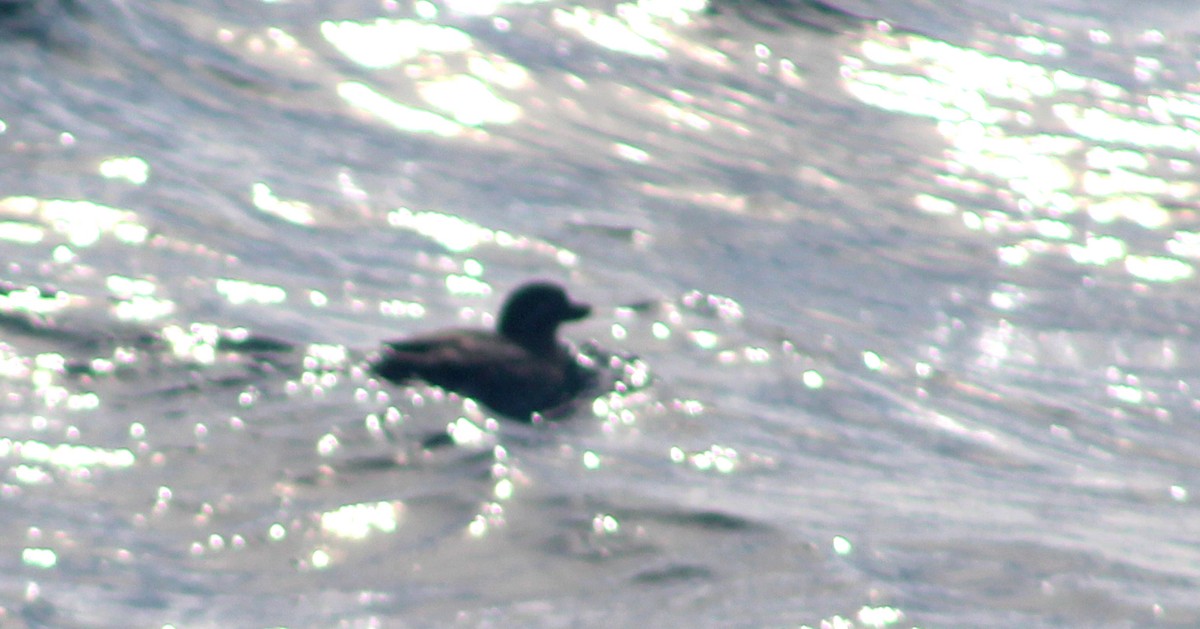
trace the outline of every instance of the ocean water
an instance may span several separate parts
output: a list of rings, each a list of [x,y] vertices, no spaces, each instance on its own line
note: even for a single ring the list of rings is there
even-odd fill
[[[1200,444],[1197,315],[1200,10],[1188,2],[648,1],[633,2],[126,2],[122,0],[0,0],[0,627],[1192,627],[1200,625]],[[505,292],[531,277],[560,281],[595,314],[562,330],[581,350],[609,356],[620,385],[553,423],[530,426],[495,420],[473,402],[428,386],[378,383],[363,367],[380,340],[451,326],[490,326]]]

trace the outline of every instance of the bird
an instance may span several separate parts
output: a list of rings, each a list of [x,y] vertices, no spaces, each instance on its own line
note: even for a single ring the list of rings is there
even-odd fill
[[[585,318],[591,311],[590,305],[571,301],[561,285],[544,281],[534,281],[519,286],[508,295],[501,309],[496,332],[479,329],[455,329],[404,339],[384,342],[381,353],[369,364],[373,373],[390,382],[403,383],[418,379],[473,399],[504,417],[527,422],[536,422],[563,409],[594,380],[595,374],[556,337],[560,324]]]

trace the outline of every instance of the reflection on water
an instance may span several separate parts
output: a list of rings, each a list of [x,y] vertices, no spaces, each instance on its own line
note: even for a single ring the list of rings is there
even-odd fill
[[[1015,47],[1005,56],[994,42],[972,49],[885,27],[868,30],[857,51],[844,57],[841,72],[849,94],[874,107],[932,120],[946,147],[930,182],[912,195],[912,206],[933,216],[957,219],[969,230],[985,235],[1009,281],[995,283],[986,297],[995,319],[977,324],[971,341],[978,354],[973,366],[1008,377],[1018,365],[1031,370],[1062,364],[1108,376],[1088,383],[1089,397],[1113,416],[1146,415],[1164,421],[1172,415],[1162,390],[1185,382],[1161,370],[1175,369],[1174,351],[1129,351],[1142,344],[1171,348],[1183,326],[1138,331],[1136,322],[1126,322],[1113,340],[1075,331],[1092,327],[1112,308],[1133,308],[1151,289],[1147,284],[1185,284],[1194,279],[1196,254],[1190,247],[1196,213],[1188,207],[1200,189],[1193,180],[1197,142],[1195,95],[1168,89],[1135,90],[1060,68],[1058,62],[1074,48],[1070,33],[1023,24],[1032,33],[1007,36]],[[1045,268],[1056,260],[1076,265],[1083,287],[1072,296],[1045,289]],[[1061,308],[1061,298],[1095,303],[1091,314],[1075,313],[1050,328],[1032,323]],[[1160,62],[1145,52],[1135,60],[1139,80],[1148,84]],[[954,320],[933,335],[945,342],[958,336]],[[1107,45],[1111,39],[1101,30],[1086,34],[1093,44]],[[1056,423],[1052,435],[1074,434]],[[1112,271],[1127,280],[1109,286]],[[948,344],[930,350],[938,358]]]
[[[71,245],[82,248],[95,245],[103,235],[111,235],[121,242],[130,245],[142,245],[149,237],[149,230],[139,222],[136,213],[99,204],[94,202],[53,199],[42,200],[31,197],[7,197],[0,200],[0,214],[27,219],[38,223],[22,223],[27,245],[41,242],[46,228],[64,236]]]
[[[384,120],[401,130],[450,137],[457,135],[465,128],[492,124],[511,124],[521,117],[521,108],[498,94],[496,90],[516,90],[527,86],[529,75],[524,69],[497,54],[483,55],[475,50],[476,45],[468,34],[458,29],[415,20],[391,20],[380,18],[370,23],[342,22],[324,22],[321,28],[322,35],[352,62],[373,70],[385,70],[403,64],[404,76],[413,82],[412,86],[427,106],[440,113],[401,103],[362,83],[348,82],[339,85],[338,92],[347,102]],[[465,73],[455,73],[452,68],[465,65]]]
[[[1173,245],[1185,232],[1173,232],[1175,208],[1198,192],[1189,175],[1195,164],[1180,153],[1154,154],[1155,150],[1193,151],[1200,137],[1190,121],[1192,109],[1181,108],[1179,95],[1134,94],[1114,84],[1034,62],[1020,60],[882,28],[866,33],[857,55],[845,57],[841,72],[849,92],[866,103],[889,110],[931,118],[948,145],[935,190],[914,195],[915,207],[936,214],[959,214],[966,227],[1000,236],[999,259],[1011,266],[1022,266],[1048,255],[1090,266],[1118,266],[1137,280],[1174,283],[1192,277],[1194,268]],[[1063,55],[1063,45],[1031,36],[1013,37],[1017,47],[1035,57]],[[1130,225],[1161,234],[1148,247],[1145,235],[1128,233]],[[959,205],[999,205],[997,211],[959,210]]]
[[[25,463],[14,468],[14,474],[19,478],[33,474],[41,478],[38,468],[29,464],[41,464],[49,467],[61,469],[69,474],[87,478],[91,468],[124,468],[134,465],[135,459],[133,453],[126,449],[113,450],[80,445],[64,444],[51,445],[40,441],[15,441],[8,438],[0,438],[0,458],[5,459],[11,458]]]

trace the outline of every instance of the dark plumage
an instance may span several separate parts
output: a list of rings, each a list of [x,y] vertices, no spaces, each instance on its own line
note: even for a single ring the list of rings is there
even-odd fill
[[[592,376],[557,339],[557,328],[561,323],[585,318],[590,312],[589,305],[571,302],[561,287],[552,283],[536,282],[523,285],[510,294],[502,307],[497,332],[478,330],[455,330],[385,343],[380,357],[371,364],[374,373],[387,380],[399,383],[413,379],[420,379],[475,399],[501,415],[529,422],[534,413],[552,410],[565,404],[587,386]]]

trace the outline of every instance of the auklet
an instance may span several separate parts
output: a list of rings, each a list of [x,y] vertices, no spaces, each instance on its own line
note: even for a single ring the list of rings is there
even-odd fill
[[[518,287],[507,298],[501,310],[496,333],[483,330],[454,330],[385,343],[380,355],[371,365],[373,372],[384,379],[397,383],[419,379],[472,398],[499,414],[522,421],[532,421],[535,413],[552,411],[564,406],[587,386],[593,376],[557,338],[557,328],[561,323],[585,318],[592,310],[588,304],[570,302],[562,286],[547,282],[531,282]]]

